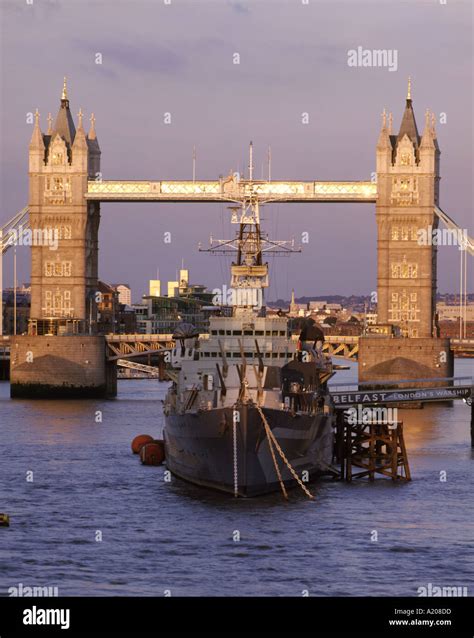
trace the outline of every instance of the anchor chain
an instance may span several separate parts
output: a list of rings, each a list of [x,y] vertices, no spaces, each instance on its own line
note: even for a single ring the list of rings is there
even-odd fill
[[[288,460],[271,430],[266,418],[260,406],[257,403],[256,407],[262,419],[269,443],[272,442],[275,446],[280,456],[290,472],[301,488],[310,499],[314,499],[314,497],[309,490],[305,486]],[[276,468],[276,459],[275,459],[272,447],[270,447],[275,466]],[[280,472],[277,470],[280,482],[282,484]],[[283,494],[286,495],[286,489]]]
[[[234,497],[238,498],[238,467],[237,444],[237,421],[236,416],[236,412],[234,409],[233,414],[233,466],[234,488]]]

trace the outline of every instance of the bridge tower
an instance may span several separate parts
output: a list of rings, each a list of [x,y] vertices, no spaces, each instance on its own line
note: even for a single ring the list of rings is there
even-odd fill
[[[431,230],[437,228],[438,220],[433,207],[438,204],[439,192],[439,162],[440,152],[437,142],[433,116],[426,110],[423,136],[419,135],[414,114],[409,80],[409,85],[405,108],[400,128],[397,134],[392,133],[391,114],[388,126],[385,111],[378,141],[376,158],[377,188],[376,218],[378,229],[378,323],[397,325],[403,336],[424,338],[438,336],[436,321],[436,269],[437,247],[425,239],[431,237]]]
[[[40,245],[32,244],[30,332],[34,334],[57,333],[64,330],[85,333],[93,332],[96,325],[96,309],[95,296],[97,289],[98,267],[98,233],[100,214],[98,202],[87,202],[84,196],[87,191],[87,180],[94,177],[100,170],[100,149],[95,130],[93,114],[88,135],[84,132],[82,111],[79,111],[77,131],[71,114],[65,78],[58,113],[53,127],[49,116],[49,125],[46,134],[41,133],[37,111],[29,151],[29,201],[31,229],[44,239]]]
[[[86,198],[88,179],[95,178],[100,169],[100,149],[95,130],[93,115],[88,135],[84,132],[82,110],[78,115],[78,126],[76,130],[71,112],[65,79],[61,97],[59,111],[53,127],[51,116],[46,134],[41,132],[37,110],[29,151],[29,198],[30,224],[33,236],[31,251],[31,309],[28,335],[19,335],[12,338],[10,372],[12,397],[43,398],[101,397],[116,395],[116,365],[107,361],[105,337],[96,333],[96,297],[98,286],[98,233],[100,218],[99,202],[88,202]]]
[[[359,344],[359,381],[367,381],[446,377],[453,376],[453,358],[448,339],[440,339],[436,318],[437,258],[437,246],[431,241],[433,229],[438,227],[438,219],[434,211],[439,199],[440,155],[434,123],[434,116],[427,109],[423,133],[419,135],[414,112],[409,79],[405,108],[398,133],[392,132],[392,116],[384,113],[376,151],[377,197],[376,209],[377,235],[377,281],[378,335],[361,337]]]

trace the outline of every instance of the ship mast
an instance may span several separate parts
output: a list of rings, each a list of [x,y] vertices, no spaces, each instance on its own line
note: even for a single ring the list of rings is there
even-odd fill
[[[236,253],[236,258],[231,265],[231,289],[236,293],[233,297],[234,314],[238,314],[240,309],[250,309],[263,308],[263,290],[269,286],[268,269],[268,263],[263,260],[263,253],[285,254],[293,252],[301,252],[301,249],[294,249],[294,240],[270,240],[266,234],[261,232],[259,197],[255,187],[261,182],[253,179],[253,145],[251,141],[249,149],[249,180],[244,180],[243,197],[239,205],[230,207],[232,213],[230,222],[239,226],[236,236],[233,240],[210,239],[210,249],[198,249],[201,251],[224,255],[231,253]]]

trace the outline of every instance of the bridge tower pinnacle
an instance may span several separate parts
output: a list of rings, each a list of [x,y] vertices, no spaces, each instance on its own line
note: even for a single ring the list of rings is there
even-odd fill
[[[394,135],[386,125],[386,116],[383,120],[376,151],[377,194],[376,215],[378,231],[378,323],[398,326],[403,335],[416,338],[437,336],[437,328],[435,320],[436,306],[436,247],[430,242],[422,243],[422,238],[431,235],[432,229],[437,229],[438,219],[434,212],[439,196],[439,150],[433,126],[427,113],[423,136],[419,135],[413,108],[411,79],[410,78],[404,111],[399,131]]]
[[[77,130],[70,110],[68,93],[65,77],[58,113],[53,127],[49,118],[48,133],[42,134],[37,113],[29,149],[29,196],[30,222],[33,233],[31,280],[32,293],[30,330],[35,333],[56,332],[68,325],[78,332],[93,332],[96,324],[96,311],[95,294],[97,290],[98,264],[98,230],[100,218],[99,202],[86,202],[87,179],[94,178],[100,169],[100,149],[94,127],[90,139],[83,130],[81,110]]]

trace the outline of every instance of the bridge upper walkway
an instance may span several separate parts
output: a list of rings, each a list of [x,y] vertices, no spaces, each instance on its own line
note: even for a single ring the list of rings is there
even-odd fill
[[[222,180],[178,181],[115,181],[111,180],[89,181],[85,199],[99,201],[151,201],[174,202],[239,202],[252,195],[257,197],[261,202],[353,202],[372,203],[377,201],[377,184],[369,181],[338,182],[300,181],[273,181],[237,180],[230,176]]]

